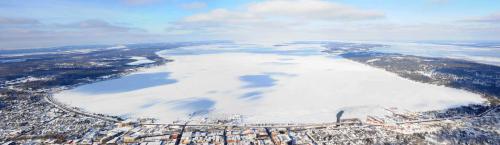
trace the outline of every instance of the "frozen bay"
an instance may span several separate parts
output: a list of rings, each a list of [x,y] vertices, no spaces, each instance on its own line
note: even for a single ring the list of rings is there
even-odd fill
[[[396,107],[402,109],[412,111],[422,111],[442,109],[467,104],[480,103],[484,101],[479,95],[460,90],[410,81],[389,72],[345,59],[320,52],[323,48],[318,45],[296,45],[276,47],[270,46],[266,47],[251,45],[204,45],[206,46],[187,47],[157,52],[161,56],[175,61],[161,66],[145,69],[118,79],[105,81],[81,86],[74,89],[55,94],[55,98],[61,102],[93,112],[130,117],[151,117],[156,118],[163,122],[169,122],[180,119],[187,119],[191,116],[208,116],[222,114],[237,114],[245,116],[245,122],[331,122],[335,120],[335,114],[341,110],[345,111],[344,116],[362,118],[368,115],[379,115],[387,113],[384,108]]]

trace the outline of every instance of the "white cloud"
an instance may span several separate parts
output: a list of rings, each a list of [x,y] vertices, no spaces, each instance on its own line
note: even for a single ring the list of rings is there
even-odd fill
[[[383,12],[372,10],[366,10],[331,2],[319,0],[291,0],[289,1],[277,0],[266,1],[251,3],[247,5],[241,10],[217,9],[204,13],[197,14],[186,17],[180,21],[172,23],[166,28],[167,33],[173,35],[190,35],[194,38],[228,39],[240,41],[242,40],[266,42],[285,41],[292,39],[307,39],[322,38],[317,34],[305,34],[312,28],[319,24],[325,23],[329,24],[334,23],[346,23],[365,22],[371,20],[377,20],[385,17]]]
[[[116,25],[109,23],[109,22],[97,19],[89,19],[91,20],[86,20],[72,23],[64,24],[56,24],[56,27],[71,29],[90,30],[100,31],[107,32],[120,32],[139,31],[145,31],[143,30],[138,28],[134,28],[123,26]]]
[[[491,23],[500,23],[500,12],[496,12],[498,13],[494,13],[486,16],[482,16],[470,18],[463,20],[461,21],[470,22],[474,22]]]
[[[22,18],[14,18],[4,17],[0,17],[0,25],[30,25],[39,24],[39,21],[34,19]]]
[[[384,18],[384,13],[376,11],[363,10],[348,6],[326,1],[316,0],[291,0],[287,1],[283,0],[271,0],[249,4],[244,11],[232,11],[225,9],[216,9],[207,13],[203,13],[187,17],[184,21],[192,22],[205,21],[217,21],[232,22],[239,21],[244,22],[251,21],[255,21],[263,19],[286,19],[294,21],[322,20],[327,21],[366,20]]]
[[[364,10],[345,5],[343,5],[331,2],[319,0],[272,0],[258,3],[251,4],[248,8],[249,12],[257,15],[274,16],[281,16],[297,18],[306,19],[337,20],[361,20],[382,18],[384,17],[384,13],[378,11],[368,10]]]
[[[472,22],[489,22],[487,23],[469,23],[473,20],[456,22],[424,22],[408,24],[404,24],[396,22],[389,17],[385,17],[384,12],[373,10],[362,9],[342,4],[327,1],[317,0],[267,0],[248,4],[241,10],[217,9],[204,13],[197,14],[186,17],[179,21],[170,24],[166,29],[168,34],[175,35],[180,35],[197,39],[226,39],[239,41],[266,42],[270,43],[297,40],[381,40],[407,41],[428,40],[499,40],[500,26],[490,24],[500,20],[496,14],[484,17],[475,18]]]
[[[151,34],[142,29],[138,28],[116,25],[102,20],[94,19],[92,20],[87,20],[70,23],[56,24],[33,23],[37,25],[29,25],[21,28],[20,24],[14,25],[3,25],[0,29],[0,49],[32,48],[49,47],[65,45],[86,44],[99,44],[122,43],[146,42],[160,39],[158,35]],[[10,23],[17,22],[15,23],[30,24],[38,20],[31,20],[29,21],[7,21]]]
[[[249,13],[238,12],[230,11],[226,9],[216,9],[206,13],[204,13],[191,16],[185,18],[184,21],[187,22],[239,22],[253,20],[259,19],[256,15]]]

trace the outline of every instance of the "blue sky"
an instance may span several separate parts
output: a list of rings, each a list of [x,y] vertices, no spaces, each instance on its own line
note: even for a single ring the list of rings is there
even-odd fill
[[[275,42],[299,40],[352,40],[397,41],[444,40],[466,41],[483,40],[500,40],[500,2],[493,0],[332,0],[263,0],[256,1],[242,0],[89,0],[1,0],[0,5],[0,49],[44,47],[67,45],[96,44],[106,44],[203,40],[227,40],[259,42],[264,41]]]

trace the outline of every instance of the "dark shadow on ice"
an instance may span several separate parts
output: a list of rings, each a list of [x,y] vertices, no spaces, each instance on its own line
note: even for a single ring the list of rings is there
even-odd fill
[[[151,102],[144,104],[140,106],[141,109],[145,109],[153,106],[159,103],[159,101],[151,101]]]
[[[275,85],[276,80],[273,79],[269,76],[271,75],[262,74],[264,75],[247,75],[241,76],[238,78],[242,81],[246,82],[246,85],[243,86],[243,88],[257,88],[266,87],[270,87]]]
[[[214,106],[215,105],[215,101],[205,98],[198,98],[194,99],[187,99],[171,102],[175,106],[172,108],[180,110],[184,110],[190,113],[189,116],[194,116],[206,114],[210,112]]]
[[[158,86],[168,84],[176,83],[178,80],[168,78],[170,73],[166,72],[162,72],[158,73],[135,74],[112,80],[104,81],[82,86],[75,89],[74,91],[82,93],[95,94],[118,93],[132,91],[146,88]]]
[[[244,99],[255,100],[261,98],[263,93],[264,92],[257,91],[253,91],[255,92],[249,92],[244,94],[239,98]]]

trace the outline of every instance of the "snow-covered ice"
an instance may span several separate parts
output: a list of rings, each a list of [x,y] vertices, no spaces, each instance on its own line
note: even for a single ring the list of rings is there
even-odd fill
[[[129,58],[135,60],[134,62],[127,63],[127,65],[138,65],[147,64],[155,62],[155,61],[148,59],[145,57],[134,56],[134,57]]]
[[[374,58],[376,59],[372,59],[365,61],[368,63],[370,63],[381,60],[378,58]]]
[[[164,51],[157,53],[174,61],[165,65],[144,70],[118,79],[86,85],[56,94],[55,98],[62,102],[94,112],[131,117],[154,117],[163,122],[169,122],[179,119],[188,119],[190,114],[238,114],[243,115],[247,123],[264,122],[334,122],[337,111],[344,110],[344,117],[364,117],[369,114],[376,115],[387,113],[384,108],[395,107],[412,111],[421,111],[441,109],[473,103],[481,103],[485,101],[479,95],[456,89],[410,81],[389,72],[345,59],[321,53],[321,46],[297,45],[293,46],[274,48],[258,48],[254,46],[245,47],[231,46],[207,46],[189,47]]]

